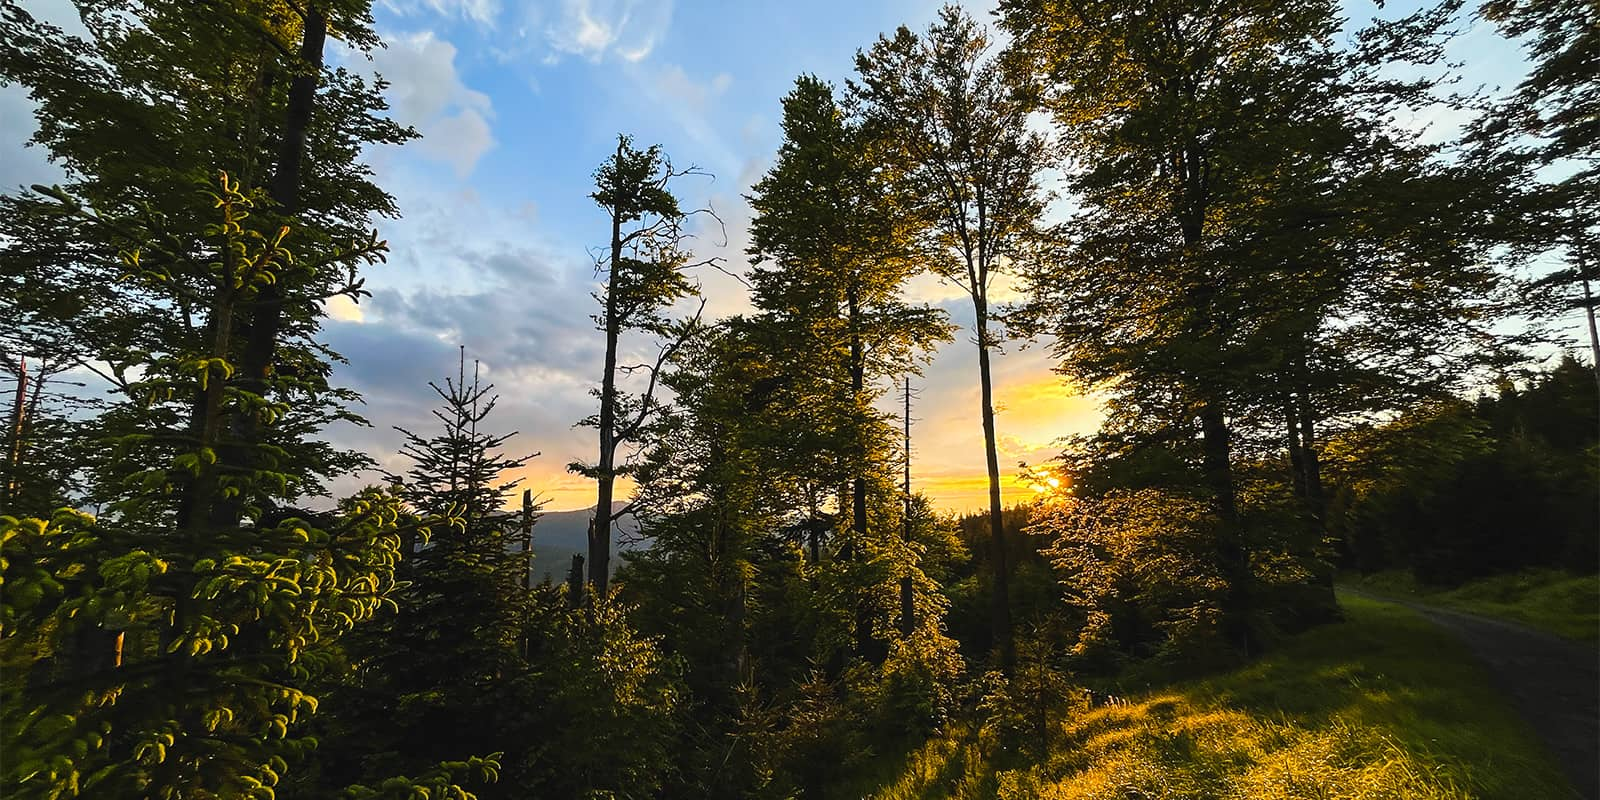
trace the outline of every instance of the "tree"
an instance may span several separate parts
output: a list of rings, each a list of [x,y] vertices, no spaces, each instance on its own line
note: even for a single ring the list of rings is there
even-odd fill
[[[683,248],[687,235],[683,227],[687,218],[669,187],[674,180],[697,171],[675,169],[656,145],[642,151],[634,148],[629,137],[619,136],[616,152],[595,173],[596,191],[590,196],[608,215],[611,225],[609,247],[597,262],[597,271],[605,274],[604,286],[595,296],[604,310],[593,319],[606,338],[597,414],[581,423],[599,430],[599,453],[595,464],[572,463],[569,469],[597,481],[597,503],[588,535],[588,578],[599,598],[605,597],[610,576],[610,530],[615,521],[628,510],[613,508],[615,480],[629,472],[629,466],[618,459],[623,447],[638,445],[641,433],[661,408],[655,395],[662,366],[698,327],[698,316],[676,325],[664,313],[675,301],[697,294],[698,289],[685,274],[691,256]],[[653,364],[623,366],[618,363],[620,338],[627,331],[642,331],[665,339]],[[619,375],[645,372],[648,384],[638,397],[624,397],[618,386]]]
[[[326,515],[291,514],[275,521],[223,528],[200,525],[209,507],[233,493],[252,506],[283,481],[270,470],[223,471],[216,450],[228,414],[282,415],[276,408],[259,409],[225,380],[234,370],[228,320],[267,284],[296,267],[284,243],[288,228],[259,229],[247,218],[256,201],[225,173],[208,193],[219,221],[195,233],[181,219],[109,216],[61,194],[59,212],[116,240],[129,279],[157,292],[168,286],[196,287],[216,336],[191,341],[189,348],[144,360],[126,386],[125,406],[192,392],[204,400],[198,437],[168,427],[122,437],[113,458],[127,462],[124,494],[99,518],[66,508],[47,519],[0,517],[0,550],[7,578],[0,614],[0,664],[7,673],[0,724],[7,760],[4,780],[23,797],[95,796],[100,797],[266,796],[312,745],[299,722],[318,708],[306,685],[326,664],[337,641],[390,605],[403,530],[398,499],[375,489],[362,492]],[[420,782],[458,792],[457,773],[492,781],[496,762],[477,758],[435,770]],[[193,488],[196,513],[184,526],[173,513],[155,514],[181,480]],[[182,230],[209,245],[194,257],[167,249],[159,231]],[[386,795],[418,784],[403,778],[377,790],[351,787],[358,796]],[[382,248],[379,243],[350,259],[373,259]]]
[[[791,340],[761,320],[734,316],[685,345],[664,378],[677,399],[652,436],[653,447],[637,473],[642,530],[652,547],[628,554],[622,596],[639,604],[640,629],[658,634],[683,660],[687,707],[697,723],[683,763],[685,790],[716,797],[780,796],[795,789],[815,797],[838,768],[837,761],[816,761],[817,754],[859,754],[852,741],[894,742],[929,730],[953,707],[952,687],[963,665],[941,625],[946,602],[924,555],[943,531],[925,504],[915,503],[910,526],[899,525],[904,508],[877,440],[867,483],[869,536],[853,536],[842,513],[830,524],[840,534],[825,548],[811,536],[816,517],[803,483],[836,467],[836,451],[805,449],[805,431],[840,424],[806,400],[816,385],[798,379]],[[912,582],[915,628],[905,632],[896,619],[902,577]],[[882,653],[862,653],[862,637]],[[837,373],[829,377],[835,388],[848,379]]]
[[[8,411],[3,438],[4,450],[0,455],[0,514],[17,517],[45,515],[69,503],[80,483],[81,465],[90,458],[93,448],[83,435],[84,427],[71,416],[94,404],[56,389],[55,385],[82,386],[64,375],[73,365],[70,361],[20,355],[13,361],[10,357],[20,343],[0,344],[0,370],[15,381],[14,388],[6,392]]]
[[[519,520],[502,509],[517,481],[504,478],[534,456],[510,457],[502,449],[515,434],[496,434],[486,430],[497,400],[492,385],[480,384],[477,362],[469,382],[462,349],[457,376],[430,385],[440,401],[433,413],[440,429],[427,437],[401,428],[406,440],[401,452],[412,464],[403,476],[392,476],[394,494],[404,501],[407,512],[421,519],[451,519],[450,526],[435,526],[426,539],[406,538],[402,548],[405,559],[396,572],[402,584],[390,595],[398,614],[353,636],[345,650],[347,666],[328,689],[331,698],[345,701],[329,718],[317,790],[326,792],[349,783],[367,782],[390,774],[414,774],[442,758],[457,759],[504,749],[532,735],[521,722],[527,716],[514,681],[527,672],[527,630],[536,599],[526,587],[530,555],[522,546]],[[520,769],[515,753],[502,761],[508,774]]]
[[[1596,328],[1592,282],[1600,279],[1600,227],[1600,117],[1593,111],[1600,103],[1600,10],[1588,3],[1566,0],[1486,0],[1479,14],[1496,24],[1507,38],[1521,39],[1532,68],[1507,101],[1489,107],[1474,125],[1473,138],[1491,148],[1545,167],[1558,179],[1536,185],[1531,193],[1534,209],[1549,218],[1544,226],[1528,226],[1544,233],[1543,246],[1564,248],[1568,265],[1537,282],[1536,288],[1561,291],[1557,298],[1540,297],[1543,314],[1562,313],[1575,306],[1584,309],[1590,341],[1591,367],[1600,383],[1600,332]]]
[[[225,419],[217,456],[238,468],[268,467],[290,478],[272,501],[281,504],[320,490],[321,480],[353,465],[359,458],[297,434],[351,416],[343,405],[353,397],[328,387],[328,370],[315,340],[322,298],[341,293],[359,299],[360,283],[341,256],[372,244],[369,217],[395,215],[393,199],[372,183],[358,156],[367,145],[402,142],[415,135],[385,119],[379,90],[344,70],[323,69],[319,55],[329,28],[363,53],[378,45],[364,0],[286,5],[148,1],[124,7],[84,1],[78,8],[89,37],[82,40],[34,19],[14,4],[0,11],[0,77],[25,87],[40,106],[35,140],[68,172],[67,190],[112,217],[139,216],[147,206],[158,220],[201,220],[211,213],[191,187],[223,168],[246,188],[270,184],[270,202],[261,202],[250,212],[280,225],[299,221],[297,254],[306,269],[289,270],[230,317],[230,356],[241,369],[226,379],[264,406],[281,403],[287,416],[266,427],[245,413]],[[75,224],[55,213],[53,199],[36,193],[0,198],[0,218],[9,235],[0,253],[6,312],[31,346],[97,371],[113,389],[124,389],[140,353],[170,353],[188,339],[216,337],[205,309],[193,296],[198,287],[177,283],[152,292],[147,285],[115,280],[124,270],[104,226]],[[163,426],[180,415],[197,434],[204,414],[201,397],[172,397],[145,410],[123,407],[100,423],[120,431]],[[180,225],[151,232],[164,249],[192,258],[206,250],[197,228]],[[227,498],[212,505],[219,525],[228,526],[249,510]],[[182,483],[171,501],[187,515],[196,493]]]
[[[845,114],[829,85],[811,76],[803,76],[783,102],[785,138],[773,167],[753,188],[750,256],[756,261],[749,274],[754,303],[763,313],[750,321],[769,329],[761,341],[786,352],[773,354],[776,362],[789,368],[774,378],[795,391],[788,396],[802,405],[784,410],[800,425],[833,434],[803,436],[795,442],[818,446],[818,450],[795,453],[796,461],[811,458],[825,473],[835,471],[850,484],[848,501],[840,497],[840,513],[849,505],[848,554],[868,546],[868,474],[881,468],[890,446],[883,416],[872,407],[883,391],[882,378],[917,369],[917,361],[950,333],[941,311],[907,304],[900,297],[905,282],[924,267],[916,257],[912,220],[884,162],[886,142]],[[857,636],[865,648],[870,635],[864,619]]]
[[[899,148],[893,155],[904,198],[921,198],[918,214],[922,252],[935,272],[965,289],[973,303],[989,496],[992,562],[995,571],[992,622],[1000,662],[1008,671],[1013,657],[990,358],[998,343],[989,296],[994,280],[1027,246],[1046,201],[1035,178],[1045,164],[1044,140],[1028,128],[1029,96],[1014,89],[1004,76],[1000,60],[990,55],[987,35],[970,16],[955,6],[946,6],[926,33],[920,37],[904,27],[857,56],[858,83],[851,83],[851,91],[863,104],[870,126]]]
[[[1486,256],[1515,217],[1495,200],[1495,187],[1518,176],[1500,165],[1452,165],[1391,123],[1395,114],[1434,102],[1435,81],[1389,78],[1388,66],[1436,60],[1450,4],[1363,30],[1347,53],[1332,46],[1339,21],[1332,4],[1316,0],[1269,8],[1244,2],[1124,4],[1015,1],[1002,6],[1021,71],[1035,76],[1076,166],[1068,178],[1081,209],[1048,257],[1030,271],[1029,288],[1064,372],[1085,385],[1114,386],[1110,428],[1177,450],[1213,503],[1216,554],[1230,588],[1224,604],[1231,639],[1250,647],[1249,618],[1265,598],[1252,595],[1251,527],[1238,498],[1238,462],[1284,451],[1310,536],[1297,550],[1313,566],[1325,531],[1318,453],[1320,425],[1392,409],[1468,377],[1474,367],[1504,355],[1487,321],[1503,316],[1502,281]],[[1323,604],[1331,608],[1331,571],[1315,566],[1325,587]]]

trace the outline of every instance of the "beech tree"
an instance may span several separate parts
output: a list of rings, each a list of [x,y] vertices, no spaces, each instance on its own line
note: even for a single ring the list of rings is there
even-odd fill
[[[1535,246],[1563,252],[1565,264],[1534,284],[1537,313],[1552,317],[1580,307],[1586,316],[1592,370],[1600,383],[1600,334],[1595,319],[1598,300],[1592,286],[1600,277],[1600,119],[1593,110],[1600,101],[1600,11],[1591,4],[1559,0],[1489,0],[1480,6],[1480,15],[1496,24],[1506,37],[1519,40],[1532,68],[1506,101],[1488,107],[1473,125],[1474,139],[1496,153],[1543,167],[1554,180],[1531,182],[1529,203],[1536,213],[1528,215],[1525,224],[1543,216],[1544,225],[1526,225],[1540,235]]]
[[[861,101],[869,126],[897,147],[889,155],[905,198],[915,198],[921,250],[930,268],[968,293],[975,313],[974,338],[978,353],[980,404],[988,479],[992,561],[994,568],[992,626],[1001,665],[1009,671],[1013,655],[990,358],[999,343],[989,294],[996,279],[1026,247],[1035,230],[1046,199],[1036,180],[1045,163],[1045,142],[1027,126],[1031,98],[1008,82],[985,31],[964,10],[946,5],[933,25],[920,36],[903,27],[856,56],[859,81],[851,84],[852,94]]]
[[[82,39],[35,19],[13,3],[0,10],[0,78],[21,85],[39,105],[35,141],[66,171],[65,190],[112,218],[136,216],[152,209],[155,220],[199,220],[213,213],[191,187],[224,169],[248,191],[260,185],[268,190],[250,213],[278,224],[295,223],[301,269],[289,270],[230,317],[228,337],[238,371],[225,379],[263,407],[278,405],[285,415],[267,426],[248,413],[225,419],[217,456],[234,467],[265,467],[291,477],[271,501],[280,504],[319,490],[322,480],[361,461],[300,434],[350,416],[344,405],[352,396],[328,386],[329,371],[315,340],[322,299],[341,293],[360,299],[360,280],[341,257],[373,244],[370,217],[396,215],[392,198],[370,182],[370,170],[358,161],[363,147],[404,142],[415,134],[386,119],[379,89],[344,70],[324,68],[320,56],[329,29],[362,53],[378,46],[365,0],[283,5],[149,1],[122,7],[84,1],[76,6],[88,34]],[[141,353],[170,353],[188,339],[219,336],[194,294],[203,287],[179,284],[164,292],[116,279],[123,271],[112,236],[103,225],[79,225],[57,213],[54,200],[37,192],[0,197],[0,226],[11,233],[0,247],[0,305],[33,345],[99,374],[113,389],[124,389]],[[168,397],[145,411],[123,407],[100,424],[128,430],[165,425],[177,414],[198,434],[204,413],[202,397]],[[206,250],[195,226],[174,225],[152,232],[165,250],[195,258]],[[253,511],[228,500],[213,505],[217,524],[229,525]],[[172,501],[187,516],[195,494],[181,484]],[[173,280],[191,279],[179,269]]]
[[[0,559],[7,581],[0,607],[0,667],[6,671],[0,729],[6,751],[5,780],[22,797],[97,797],[266,796],[312,746],[300,723],[318,707],[307,683],[330,663],[333,644],[392,604],[404,526],[399,499],[382,491],[365,490],[326,515],[290,514],[252,525],[220,527],[203,524],[211,507],[231,494],[252,506],[282,485],[285,476],[269,471],[226,469],[216,454],[229,414],[278,415],[277,408],[260,409],[225,380],[235,371],[229,319],[282,274],[296,268],[285,243],[288,227],[260,229],[247,213],[257,202],[224,172],[208,192],[219,220],[198,232],[181,220],[110,216],[59,193],[60,213],[114,237],[129,278],[152,291],[196,290],[216,334],[170,354],[147,358],[126,385],[123,405],[140,405],[151,397],[197,393],[203,413],[197,436],[179,425],[122,436],[113,457],[126,463],[123,493],[100,518],[64,507],[48,519],[0,517]],[[494,780],[496,761],[475,756],[408,779],[349,789],[354,796],[384,797],[428,787],[461,792],[456,779]],[[180,481],[193,491],[193,516],[155,513]],[[160,231],[184,230],[209,247],[194,255],[167,249]],[[381,242],[349,259],[370,261],[382,252]]]
[[[602,289],[594,295],[603,310],[592,318],[606,340],[600,387],[594,392],[599,402],[599,412],[581,424],[599,429],[598,458],[593,464],[573,463],[568,469],[597,481],[597,502],[588,534],[587,578],[599,598],[605,598],[610,575],[610,533],[613,523],[630,510],[613,508],[616,479],[631,472],[628,448],[638,449],[647,426],[662,408],[656,397],[663,365],[699,327],[699,314],[679,323],[668,319],[667,312],[677,300],[698,294],[698,287],[686,274],[692,256],[683,248],[688,235],[683,227],[688,217],[669,188],[674,179],[697,173],[696,169],[676,170],[657,145],[638,151],[627,136],[619,136],[616,152],[595,173],[596,190],[590,197],[608,214],[611,229],[608,247],[597,261],[597,271],[605,275]],[[621,366],[618,354],[623,333],[633,331],[647,333],[664,340],[653,363]],[[619,377],[643,372],[647,384],[638,396],[626,396],[618,386]]]
[[[1490,321],[1504,315],[1503,285],[1488,255],[1515,219],[1493,188],[1518,176],[1500,165],[1449,164],[1440,146],[1425,146],[1393,124],[1394,117],[1440,100],[1435,79],[1397,80],[1384,71],[1395,64],[1430,63],[1438,57],[1450,4],[1365,28],[1346,51],[1333,47],[1339,20],[1333,5],[1319,0],[1269,8],[1240,3],[1123,5],[1018,1],[1003,4],[1004,24],[1015,34],[1018,68],[1036,77],[1075,165],[1068,178],[1081,210],[1059,236],[1063,244],[1030,270],[1029,288],[1064,372],[1085,384],[1113,385],[1111,427],[1171,446],[1191,465],[1215,512],[1216,555],[1229,585],[1223,623],[1236,643],[1250,644],[1248,617],[1268,600],[1252,594],[1251,529],[1238,500],[1236,462],[1261,453],[1285,453],[1310,536],[1298,549],[1325,586],[1323,605],[1332,608],[1331,571],[1315,556],[1325,532],[1318,454],[1323,423],[1353,420],[1459,384],[1476,367],[1503,355]]]

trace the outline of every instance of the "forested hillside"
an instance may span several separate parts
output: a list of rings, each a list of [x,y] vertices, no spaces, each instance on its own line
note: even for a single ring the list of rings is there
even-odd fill
[[[397,117],[382,69],[388,7],[368,0],[73,0],[73,25],[56,25],[65,3],[0,4],[0,84],[28,95],[33,145],[65,176],[54,185],[0,186],[0,353],[5,425],[0,473],[0,794],[8,798],[178,798],[1565,797],[1579,791],[1458,641],[1423,619],[1336,588],[1338,581],[1416,589],[1540,626],[1540,610],[1481,601],[1483,581],[1559,583],[1557,633],[1591,641],[1600,587],[1600,369],[1590,282],[1600,278],[1600,7],[1580,0],[1491,0],[1356,11],[1329,0],[999,0],[998,7],[949,6],[861,42],[836,81],[804,73],[768,105],[782,136],[733,210],[698,201],[696,157],[620,133],[595,152],[537,152],[529,158],[593,165],[591,188],[566,200],[593,210],[585,330],[529,345],[581,349],[585,411],[550,427],[583,436],[581,511],[546,509],[530,432],[507,423],[494,382],[520,368],[450,340],[452,369],[427,384],[432,410],[393,427],[395,450],[353,449],[341,438],[383,410],[340,381],[359,367],[334,348],[335,309],[370,309],[396,233],[413,224],[374,163],[430,141]],[[1050,460],[1021,465],[1033,497],[1007,504],[1008,418],[995,399],[1003,358],[1025,347],[1044,352],[1056,379],[1104,407],[1098,432],[1055,440]],[[940,347],[959,348],[987,494],[978,511],[940,506],[924,489],[917,394]],[[1526,74],[1504,90],[1463,84],[1446,50],[1474,24],[1514,43]],[[437,234],[470,257],[481,230]],[[938,284],[958,299],[936,302],[916,287]],[[524,283],[518,303],[555,290]]]

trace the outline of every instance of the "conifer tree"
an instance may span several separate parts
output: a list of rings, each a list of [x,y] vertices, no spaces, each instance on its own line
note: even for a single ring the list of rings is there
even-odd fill
[[[404,583],[391,595],[398,614],[383,624],[368,627],[348,648],[349,668],[332,695],[352,700],[334,715],[320,783],[330,788],[389,774],[413,772],[438,760],[509,749],[517,736],[512,678],[524,672],[525,632],[534,597],[525,588],[529,554],[521,546],[519,520],[502,509],[517,482],[505,476],[534,456],[510,457],[502,449],[515,434],[491,433],[487,425],[496,403],[492,384],[480,383],[478,363],[469,377],[462,349],[457,375],[430,385],[440,404],[432,413],[440,428],[428,436],[399,428],[406,441],[400,453],[412,463],[403,475],[392,476],[394,491],[414,516],[452,519],[450,527],[435,526],[425,540],[407,539],[397,575]]]
[[[915,256],[913,217],[882,164],[887,145],[840,108],[830,86],[811,76],[802,76],[784,102],[784,140],[773,168],[753,187],[750,255],[756,260],[750,273],[754,304],[763,312],[751,322],[769,328],[763,341],[789,352],[774,356],[792,369],[775,378],[787,384],[802,407],[770,410],[792,414],[796,423],[832,433],[832,437],[809,437],[820,451],[796,454],[849,482],[849,497],[839,499],[840,516],[850,520],[842,555],[851,556],[867,547],[870,474],[881,469],[890,447],[883,415],[872,407],[883,392],[882,378],[907,371],[950,331],[940,310],[909,305],[900,297],[905,282],[924,267]],[[858,648],[871,650],[869,625],[864,617],[857,630]]]

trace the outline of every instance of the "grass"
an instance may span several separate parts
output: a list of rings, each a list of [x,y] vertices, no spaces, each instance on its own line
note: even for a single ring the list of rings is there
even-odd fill
[[[1148,692],[1119,705],[1088,709],[1060,722],[1051,751],[1042,758],[1022,759],[969,728],[956,728],[906,757],[870,797],[880,800],[1072,799],[1318,800],[1501,800],[1537,800],[1575,797],[1552,760],[1456,640],[1405,608],[1343,595],[1348,620],[1297,636],[1262,660],[1232,672]]]
[[[1592,642],[1600,640],[1600,575],[1576,576],[1561,570],[1533,570],[1476,580],[1451,589],[1419,585],[1407,571],[1391,571],[1353,577],[1348,584],[1374,594],[1408,599],[1485,616],[1514,621],[1571,639]]]

